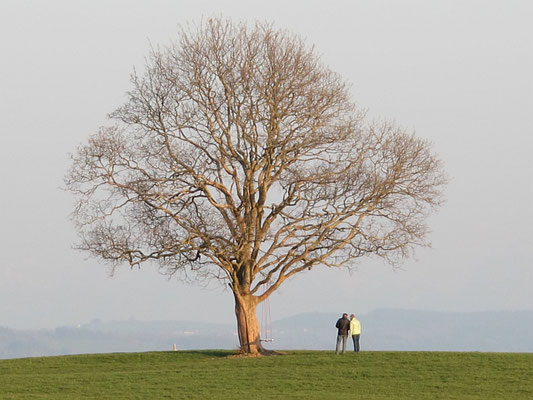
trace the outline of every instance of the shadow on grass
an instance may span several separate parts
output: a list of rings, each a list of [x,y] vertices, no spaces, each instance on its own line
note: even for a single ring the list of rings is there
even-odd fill
[[[182,354],[201,356],[212,358],[248,358],[276,356],[286,355],[289,353],[286,351],[278,351],[268,350],[261,354],[247,354],[243,353],[238,350],[182,350],[177,353]]]
[[[219,358],[231,356],[238,353],[239,352],[227,350],[205,350],[207,351],[202,351],[202,353],[211,357],[215,357]]]
[[[238,351],[226,350],[183,350],[185,351],[180,351],[178,352],[182,354],[184,353],[194,355],[194,354],[208,357],[221,358],[233,356],[239,353]]]

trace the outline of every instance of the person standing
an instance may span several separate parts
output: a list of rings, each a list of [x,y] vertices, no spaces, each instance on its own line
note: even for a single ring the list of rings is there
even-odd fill
[[[341,343],[342,341],[342,354],[344,354],[346,349],[346,343],[350,329],[350,322],[347,317],[348,317],[347,313],[344,313],[341,318],[337,321],[336,325],[335,325],[338,330],[336,348],[335,354],[338,354],[340,349]]]
[[[350,317],[350,334],[352,338],[354,346],[354,351],[359,353],[360,349],[360,341],[361,329],[361,325],[360,321],[356,318],[354,314],[353,313]]]

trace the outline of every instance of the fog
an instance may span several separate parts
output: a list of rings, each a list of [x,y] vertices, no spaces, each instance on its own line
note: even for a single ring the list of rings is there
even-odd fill
[[[377,259],[361,259],[352,271],[315,268],[288,281],[270,300],[272,320],[304,312],[365,312],[384,307],[445,311],[533,310],[533,180],[533,124],[531,116],[533,108],[533,3],[526,1],[339,1],[335,2],[241,1],[27,1],[3,0],[0,13],[0,326],[19,328],[45,328],[82,323],[93,319],[112,320],[209,320],[215,322],[234,322],[232,294],[216,283],[206,288],[189,286],[158,274],[155,268],[130,269],[124,265],[113,278],[104,264],[72,249],[77,237],[68,216],[74,207],[71,194],[60,189],[69,163],[68,154],[108,119],[106,115],[125,101],[133,66],[141,71],[150,46],[165,45],[177,37],[178,25],[217,15],[247,21],[262,20],[301,36],[321,55],[323,61],[350,82],[354,100],[373,118],[391,119],[432,142],[450,178],[444,207],[430,219],[432,249],[420,249],[397,270]]]

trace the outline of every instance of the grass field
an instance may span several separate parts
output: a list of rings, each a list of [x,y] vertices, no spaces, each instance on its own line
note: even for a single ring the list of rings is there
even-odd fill
[[[292,351],[282,356],[248,358],[232,357],[231,351],[191,351],[183,352],[126,353],[0,360],[0,399],[249,399],[495,399],[533,399],[533,354],[412,352],[364,352],[335,356],[333,352],[317,351]]]

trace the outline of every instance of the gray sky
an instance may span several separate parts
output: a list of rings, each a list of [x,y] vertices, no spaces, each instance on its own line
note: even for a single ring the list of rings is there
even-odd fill
[[[323,61],[352,84],[353,99],[373,116],[391,119],[432,141],[452,180],[446,191],[447,204],[430,220],[432,249],[421,249],[397,271],[377,260],[361,259],[355,271],[314,269],[289,281],[269,300],[272,320],[309,311],[364,313],[383,306],[430,310],[467,311],[533,309],[533,158],[531,154],[533,143],[533,1],[486,1],[457,0],[248,1],[203,0],[191,1],[41,1],[3,0],[0,8],[0,325],[15,328],[46,328],[87,322],[93,319],[177,319],[234,323],[232,295],[217,286],[205,289],[166,279],[151,268],[131,271],[126,265],[111,279],[104,265],[70,248],[76,238],[68,216],[74,203],[70,194],[59,189],[69,164],[67,154],[106,121],[106,115],[124,102],[133,65],[141,69],[150,44],[166,44],[177,36],[177,24],[217,15],[243,20],[268,20],[305,38],[308,44],[314,44]]]

